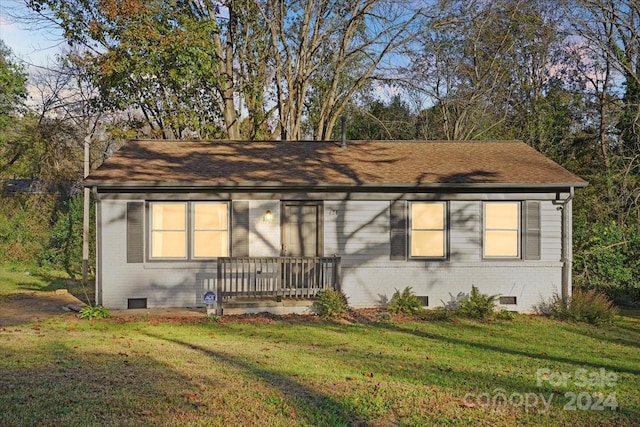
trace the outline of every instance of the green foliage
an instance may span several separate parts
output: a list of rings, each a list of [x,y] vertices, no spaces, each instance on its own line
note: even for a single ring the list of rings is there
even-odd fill
[[[579,215],[575,222],[574,284],[578,289],[596,289],[606,293],[619,304],[625,306],[640,306],[640,240],[640,230],[637,226],[620,224],[616,221],[603,222],[597,221],[590,221],[584,216]]]
[[[314,302],[314,307],[316,311],[321,317],[329,319],[337,318],[345,314],[348,309],[348,301],[346,296],[340,291],[332,288],[328,288],[317,293],[317,298]]]
[[[82,194],[64,199],[59,195],[41,195],[23,194],[4,198],[0,208],[0,253],[4,254],[0,261],[4,264],[17,264],[34,267],[39,266],[57,269],[64,269],[71,277],[81,271],[82,261],[82,225],[83,207]],[[90,235],[90,257],[89,264],[93,266],[95,233],[92,228]],[[90,214],[94,216],[94,209],[90,209]]]
[[[0,261],[4,263],[15,263],[34,266],[38,264],[38,257],[47,247],[50,231],[49,227],[50,219],[55,209],[55,197],[49,196],[25,194],[5,197],[0,205],[0,251],[3,255]]]
[[[27,97],[27,91],[26,86],[27,78],[23,68],[19,63],[13,60],[11,51],[0,39],[0,131],[10,124],[11,118],[16,116],[23,110],[24,102]]]
[[[511,311],[505,309],[501,309],[497,311],[496,311],[494,315],[494,318],[500,320],[513,320],[515,317],[515,313]]]
[[[405,314],[412,315],[420,313],[424,310],[420,301],[413,291],[411,287],[405,287],[402,292],[396,289],[387,308],[391,313],[398,314]]]
[[[562,320],[570,320],[588,323],[597,325],[612,322],[618,314],[618,310],[610,299],[604,294],[595,290],[589,290],[585,291],[577,289],[573,292],[572,296],[565,301],[556,293],[548,300],[542,301],[534,307],[536,313]]]
[[[109,318],[111,315],[109,310],[102,306],[99,305],[95,306],[85,306],[80,310],[79,317],[83,319],[100,319]]]
[[[211,313],[206,316],[206,321],[209,323],[219,323],[220,321],[220,316],[219,316],[214,313]]]
[[[460,301],[456,313],[461,316],[474,319],[486,319],[494,315],[497,295],[491,295],[480,293],[476,286],[472,286],[472,289],[470,295],[463,297]]]
[[[71,275],[81,271],[82,265],[82,230],[83,208],[83,201],[82,194],[65,200],[60,204],[58,209],[54,214],[54,220],[50,231],[50,235],[46,250],[42,252],[39,258],[39,262],[43,265],[63,268]],[[89,248],[93,248],[92,243]]]
[[[370,100],[358,106],[351,105],[348,112],[349,119],[346,126],[346,139],[377,140],[408,140],[424,138],[424,135],[419,134],[419,127],[422,122],[418,116],[412,112],[407,104],[403,101],[399,95],[395,95],[392,99],[386,102],[378,100]],[[337,127],[334,131],[334,139],[340,139],[341,128]]]
[[[424,311],[421,316],[424,320],[433,321],[442,321],[451,319],[453,311],[443,307],[438,307]]]

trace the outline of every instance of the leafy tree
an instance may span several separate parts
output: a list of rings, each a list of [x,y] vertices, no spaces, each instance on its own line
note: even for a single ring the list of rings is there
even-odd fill
[[[147,1],[140,0],[88,2],[80,0],[28,0],[27,5],[46,20],[58,23],[64,31],[65,37],[78,51],[73,58],[76,64],[84,68],[100,91],[100,99],[105,108],[119,110],[138,109],[157,137],[170,138],[202,137],[209,138],[223,137],[234,139],[267,136],[284,139],[301,139],[311,89],[316,93],[314,134],[317,139],[328,139],[339,115],[353,96],[373,78],[382,61],[412,37],[411,27],[419,15],[412,7],[413,3],[382,0],[268,0],[261,2],[238,0],[224,2],[195,0]],[[245,109],[250,120],[241,120]]]
[[[12,54],[9,48],[0,39],[0,177],[9,173],[9,169],[18,161],[26,149],[21,140],[21,117],[25,110],[25,103],[27,96],[26,84],[27,76],[22,66],[12,58]]]
[[[361,140],[410,140],[420,138],[418,117],[411,110],[407,103],[399,95],[395,95],[389,101],[373,100],[364,101],[359,105],[350,106],[345,112],[347,118],[346,135],[348,139]],[[339,131],[337,128],[334,132],[334,139],[340,139]]]
[[[544,151],[553,144],[548,135],[549,108],[547,96],[554,81],[551,77],[552,67],[563,40],[559,35],[561,17],[556,12],[557,2],[526,2],[511,0],[501,0],[496,2],[472,1],[442,1],[435,17],[420,35],[419,44],[422,49],[413,51],[408,86],[413,92],[420,93],[433,104],[424,112],[430,124],[428,134],[431,138],[453,140],[509,138],[519,138]]]

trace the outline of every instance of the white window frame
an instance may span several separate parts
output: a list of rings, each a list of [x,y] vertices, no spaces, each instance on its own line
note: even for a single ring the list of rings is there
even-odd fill
[[[522,213],[523,205],[521,201],[490,201],[482,203],[482,208],[482,259],[497,260],[501,259],[508,260],[518,260],[522,259],[522,226],[523,228]],[[517,209],[517,225],[515,229],[511,228],[490,228],[489,231],[515,231],[517,240],[516,247],[517,251],[516,255],[486,255],[487,241],[487,205],[499,205],[497,204],[508,205],[516,205]]]
[[[194,257],[195,229],[195,204],[224,204],[227,211],[227,254],[222,256],[226,256],[230,253],[231,239],[231,220],[230,203],[225,201],[153,201],[147,203],[148,209],[148,235],[147,239],[148,245],[148,261],[203,261],[216,259],[218,257]],[[153,205],[166,205],[170,204],[175,204],[184,206],[185,210],[185,257],[165,257],[153,256],[153,237],[154,231],[167,231],[165,230],[153,230]]]
[[[443,260],[448,259],[448,250],[449,246],[448,241],[449,232],[448,209],[448,202],[444,201],[413,201],[409,203],[409,224],[408,229],[409,233],[408,252],[410,259],[420,259]],[[443,235],[442,250],[442,255],[433,256],[423,255],[413,255],[413,245],[414,231],[441,231]],[[442,228],[419,228],[414,229],[413,208],[414,205],[419,205],[421,204],[442,205],[443,224]]]

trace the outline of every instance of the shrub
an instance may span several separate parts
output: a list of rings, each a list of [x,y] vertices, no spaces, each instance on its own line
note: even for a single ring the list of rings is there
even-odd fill
[[[314,303],[314,308],[319,315],[324,318],[337,318],[345,314],[348,309],[348,301],[346,296],[340,291],[335,289],[330,288],[318,292],[316,301]]]
[[[449,320],[452,316],[453,311],[449,309],[441,307],[437,307],[429,310],[424,310],[421,316],[424,320],[431,321],[440,321]]]
[[[537,304],[533,308],[535,313],[540,315],[562,319],[568,319],[567,309],[568,307],[566,303],[562,301],[561,297],[555,292],[551,297],[547,299],[543,299]]]
[[[613,303],[606,295],[595,290],[575,290],[572,296],[565,303],[559,295],[555,294],[547,301],[543,301],[534,307],[535,311],[540,314],[556,318],[562,320],[571,320],[583,322],[596,325],[613,322],[618,311]]]
[[[618,311],[611,300],[604,294],[594,290],[583,291],[577,289],[569,300],[568,309],[568,313],[571,319],[592,324],[596,324],[609,323],[613,321]]]
[[[457,314],[462,315],[460,316],[476,319],[485,319],[492,316],[495,312],[495,306],[497,295],[489,295],[480,293],[476,286],[472,286],[471,294],[461,299],[458,305]]]
[[[505,309],[501,309],[495,313],[494,318],[500,320],[513,320],[515,316],[515,313],[511,311]]]
[[[79,317],[83,319],[101,319],[110,317],[110,313],[108,309],[102,306],[85,306],[80,310]]]
[[[403,291],[396,290],[392,297],[391,301],[387,307],[390,312],[396,314],[400,313],[405,314],[412,315],[420,313],[423,311],[422,303],[412,290],[412,287],[405,287]]]

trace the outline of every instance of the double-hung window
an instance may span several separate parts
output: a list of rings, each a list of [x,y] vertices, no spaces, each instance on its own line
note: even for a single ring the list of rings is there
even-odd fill
[[[168,258],[187,259],[187,203],[151,203],[151,258]]]
[[[228,204],[216,202],[150,202],[150,258],[155,260],[160,259],[191,259],[210,258],[228,255],[229,241],[228,210]]]
[[[446,202],[412,202],[410,205],[410,257],[445,258],[447,249],[446,244],[446,227],[447,223],[446,212]]]
[[[483,256],[486,258],[520,258],[521,236],[521,202],[485,202],[483,212],[484,231],[483,242]]]
[[[208,258],[228,255],[229,238],[228,227],[228,207],[226,203],[209,203],[200,202],[192,204],[193,210],[193,258]]]

